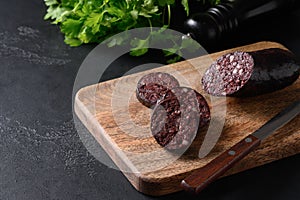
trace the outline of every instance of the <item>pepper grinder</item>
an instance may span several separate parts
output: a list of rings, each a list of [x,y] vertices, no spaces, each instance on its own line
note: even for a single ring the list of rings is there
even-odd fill
[[[299,7],[299,0],[221,0],[220,4],[208,9],[206,12],[196,14],[184,22],[184,31],[203,46],[214,45],[222,38],[234,30],[242,23],[250,19],[268,14],[282,13],[283,12],[290,11],[295,8]]]

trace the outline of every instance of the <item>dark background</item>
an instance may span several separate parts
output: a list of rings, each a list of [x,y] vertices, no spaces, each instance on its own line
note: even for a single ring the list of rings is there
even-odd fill
[[[90,155],[83,145],[74,127],[72,111],[72,90],[77,71],[85,57],[96,45],[86,45],[76,48],[71,48],[64,44],[62,35],[57,27],[43,20],[46,9],[42,0],[7,0],[0,2],[0,121],[0,199],[89,199],[156,199],[141,194],[135,190],[120,172],[109,168],[103,165]],[[212,199],[216,200],[237,199],[267,199],[280,200],[300,199],[300,156],[296,155],[279,161],[219,180],[212,185],[197,197],[188,196],[182,192],[158,198],[159,199]],[[291,50],[300,58],[300,9],[288,14],[284,14],[275,18],[264,19],[244,25],[229,39],[222,42],[218,48],[211,51],[234,47],[264,40],[280,42]],[[118,76],[142,59],[126,58],[120,64],[120,71],[112,70],[106,73],[105,79],[110,79]],[[146,62],[149,56],[143,58]]]

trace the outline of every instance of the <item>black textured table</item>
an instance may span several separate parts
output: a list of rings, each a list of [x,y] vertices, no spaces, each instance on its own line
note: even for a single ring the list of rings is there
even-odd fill
[[[80,64],[95,45],[86,45],[76,48],[71,48],[64,44],[63,37],[57,27],[42,20],[46,8],[41,0],[11,0],[0,2],[0,95],[0,200],[13,199],[55,199],[59,200],[76,199],[154,199],[154,197],[145,196],[137,192],[120,172],[109,168],[97,161],[86,149],[82,143],[74,127],[72,111],[72,96],[73,84]],[[192,199],[231,199],[258,199],[287,200],[300,199],[300,173],[299,169],[300,154],[264,166],[222,179],[214,183],[198,197],[188,197]],[[300,58],[300,10],[275,19],[267,23],[263,20],[258,24],[249,24],[240,28],[236,34],[221,45],[218,50],[247,44],[264,40],[280,42],[291,50]],[[120,76],[129,69],[128,66],[140,63],[129,57],[116,64],[119,66],[107,71],[103,80],[109,79]],[[180,192],[157,199],[179,199],[186,198],[186,193]]]

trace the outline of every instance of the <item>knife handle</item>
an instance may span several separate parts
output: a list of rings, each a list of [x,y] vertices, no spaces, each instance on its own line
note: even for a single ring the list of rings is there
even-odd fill
[[[181,182],[181,187],[187,191],[198,194],[201,191],[212,182],[218,178],[222,175],[228,170],[236,163],[243,158],[248,154],[260,144],[261,140],[256,137],[252,135],[249,135],[243,139],[228,150],[223,153],[217,157],[209,163],[203,167],[197,170],[190,175]]]

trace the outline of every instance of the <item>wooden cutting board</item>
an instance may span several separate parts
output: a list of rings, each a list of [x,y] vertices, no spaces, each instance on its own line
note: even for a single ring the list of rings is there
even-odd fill
[[[272,42],[262,42],[220,52],[186,61],[123,77],[83,88],[77,93],[75,103],[75,111],[79,118],[137,190],[145,194],[157,196],[175,192],[180,190],[180,181],[194,170],[203,166],[244,137],[257,129],[288,104],[300,98],[300,83],[299,79],[292,85],[282,90],[269,94],[248,98],[212,98],[202,90],[200,82],[203,72],[208,68],[212,61],[222,54],[236,50],[251,51],[274,47],[287,49],[280,44]],[[168,72],[176,77],[181,85],[192,87],[205,96],[209,103],[212,110],[212,122],[209,131],[205,130],[201,131],[190,149],[181,156],[163,150],[156,142],[152,136],[149,127],[151,110],[139,103],[135,97],[135,90],[136,84],[140,77],[153,71]],[[300,152],[300,115],[264,141],[260,146],[237,164],[226,175],[232,174],[271,162]],[[198,157],[200,148],[202,153],[202,158]],[[223,128],[223,119],[225,123]]]

